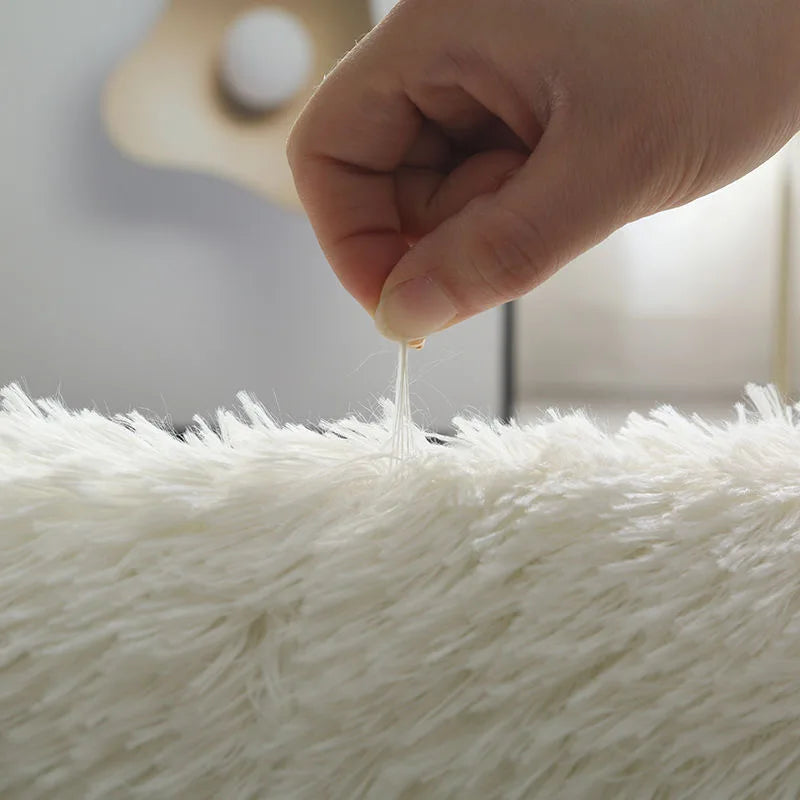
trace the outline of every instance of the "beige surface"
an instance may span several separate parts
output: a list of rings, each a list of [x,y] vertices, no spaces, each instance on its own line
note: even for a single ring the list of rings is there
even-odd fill
[[[371,27],[367,1],[315,0],[290,0],[277,4],[294,13],[305,23],[314,41],[317,55],[313,78],[295,100],[277,112],[262,116],[248,116],[230,106],[220,91],[217,78],[218,55],[226,27],[237,15],[258,5],[250,0],[172,0],[142,43],[120,64],[107,83],[104,101],[104,116],[109,133],[117,146],[127,154],[145,163],[209,172],[240,183],[286,206],[298,205],[285,151],[285,142],[292,125],[314,87],[330,67]]]
[[[552,387],[563,387],[568,396],[589,392],[660,394],[676,391],[694,395],[739,394],[747,382],[768,383],[774,379],[775,324],[781,241],[781,181],[785,167],[781,155],[731,186],[689,205],[633,223],[583,255],[521,301],[519,311],[518,371],[521,397],[534,397]]]

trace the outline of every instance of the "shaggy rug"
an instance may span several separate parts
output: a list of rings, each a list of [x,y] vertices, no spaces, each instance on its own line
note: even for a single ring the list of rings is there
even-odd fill
[[[441,446],[412,430],[403,460],[392,457],[393,405],[380,423],[349,419],[318,430],[276,425],[256,402],[242,394],[238,413],[220,412],[214,426],[199,421],[183,441],[137,414],[110,419],[91,411],[71,412],[56,401],[33,401],[17,386],[3,389],[0,413],[0,796],[6,800],[171,800],[512,798],[795,798],[800,796],[800,411],[783,406],[771,390],[752,388],[736,420],[717,427],[663,408],[646,418],[633,415],[619,433],[606,434],[583,415],[551,415],[532,427],[457,419],[458,434]]]

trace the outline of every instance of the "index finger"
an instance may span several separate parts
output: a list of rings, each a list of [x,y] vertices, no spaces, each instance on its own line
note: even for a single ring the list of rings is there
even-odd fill
[[[343,285],[371,314],[375,312],[385,279],[410,246],[403,232],[396,200],[394,174],[423,126],[423,117],[404,92],[400,76],[378,52],[378,42],[367,36],[326,79],[309,102],[295,125],[289,140],[288,153],[298,192],[325,254]]]

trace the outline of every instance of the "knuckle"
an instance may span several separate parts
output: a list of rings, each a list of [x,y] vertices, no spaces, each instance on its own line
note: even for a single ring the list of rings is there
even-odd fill
[[[298,190],[304,188],[309,181],[313,180],[314,174],[314,163],[315,159],[313,141],[309,134],[308,126],[302,115],[295,123],[290,132],[286,142],[285,153],[290,170]]]
[[[317,132],[320,128],[319,118],[320,98],[318,93],[313,96],[301,111],[292,124],[287,137],[285,151],[289,164],[293,171],[297,171],[307,163],[317,147],[319,137]]]
[[[286,145],[286,155],[291,169],[295,171],[301,159],[301,131],[302,123],[299,119],[292,128],[288,137]]]

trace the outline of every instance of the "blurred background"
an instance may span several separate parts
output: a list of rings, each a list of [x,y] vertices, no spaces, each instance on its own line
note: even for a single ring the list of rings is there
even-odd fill
[[[338,285],[295,201],[283,151],[286,132],[312,87],[329,67],[394,4],[389,0],[297,0],[268,5],[239,0],[29,0],[0,3],[0,84],[5,102],[0,122],[0,176],[6,189],[0,200],[0,385],[19,380],[34,397],[59,394],[68,405],[117,412],[137,408],[182,428],[195,414],[208,415],[243,389],[255,394],[279,420],[301,422],[374,412],[378,398],[392,394],[397,349],[376,334],[370,319]],[[794,145],[741,182],[692,205],[628,226],[513,307],[491,312],[434,338],[411,362],[415,414],[420,423],[444,432],[455,414],[505,415],[511,402],[524,420],[546,407],[587,407],[600,420],[617,425],[624,411],[666,402],[714,416],[729,413],[747,381],[778,381],[787,393],[797,389],[800,353],[791,347],[798,310],[793,281],[799,258],[791,236],[800,206],[800,155]]]
[[[794,345],[799,308],[796,278],[800,265],[800,241],[794,234],[800,222],[800,153],[797,140],[756,171],[724,189],[688,205],[631,224],[583,256],[519,303],[517,333],[518,396],[520,414],[530,416],[546,406],[589,407],[599,419],[618,424],[629,410],[643,411],[665,402],[712,418],[729,417],[747,382],[775,383],[786,396],[796,396],[800,374],[800,351]]]

